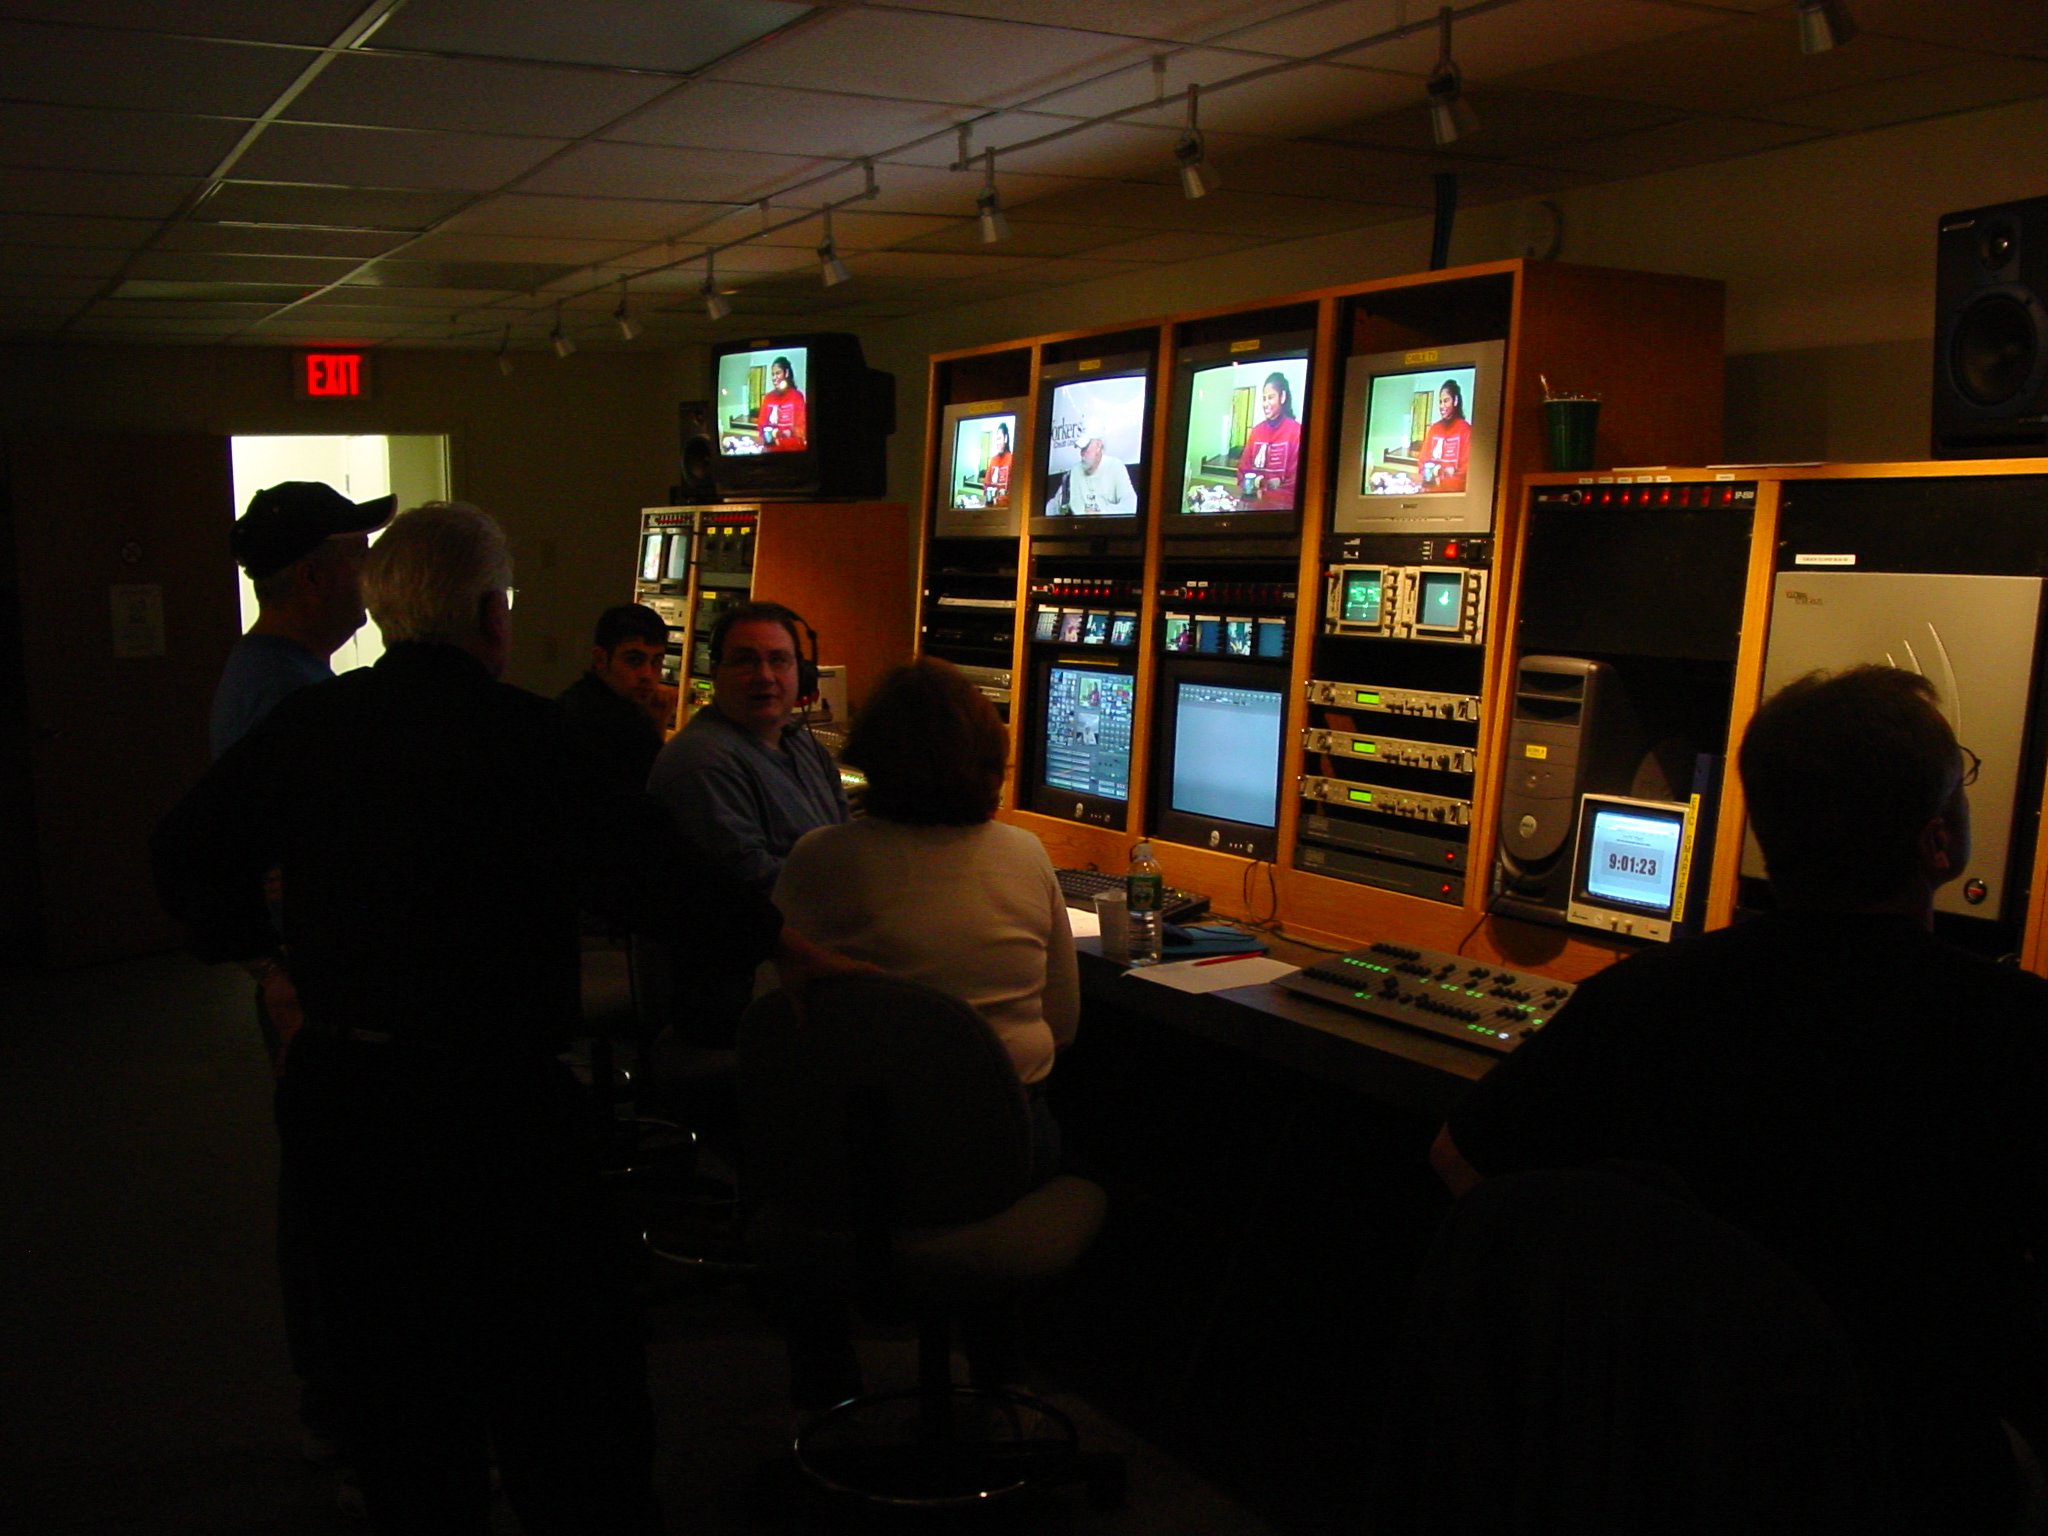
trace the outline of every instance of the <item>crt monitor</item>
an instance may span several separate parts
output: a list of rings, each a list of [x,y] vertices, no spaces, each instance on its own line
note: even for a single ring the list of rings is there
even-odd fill
[[[1685,916],[1693,824],[1691,807],[1687,803],[1651,801],[1615,795],[1587,794],[1581,797],[1567,920],[1574,924],[1645,939],[1668,941]]]
[[[1172,537],[1292,535],[1297,529],[1303,487],[1302,466],[1312,334],[1299,333],[1184,348],[1178,355],[1169,438],[1168,480],[1161,520],[1162,531]]]
[[[1046,815],[1122,828],[1129,796],[1136,677],[1131,660],[1101,649],[1091,653],[1053,652],[1035,666],[1034,769],[1030,807]]]
[[[1287,674],[1284,667],[1258,662],[1167,657],[1163,660],[1159,707],[1159,755],[1155,768],[1155,832],[1166,840],[1254,858],[1275,858],[1282,780]]]
[[[886,486],[886,439],[894,427],[894,381],[891,375],[867,368],[858,337],[843,333],[809,333],[718,344],[712,354],[714,412],[712,477],[720,496],[764,498],[880,496]]]
[[[941,537],[1016,537],[1021,525],[1019,513],[1027,456],[1020,429],[1028,419],[1025,399],[1005,399],[947,406],[942,414],[934,532]]]
[[[1046,364],[1041,371],[1039,415],[1034,443],[1035,480],[1028,522],[1033,535],[1058,537],[1128,537],[1141,533],[1143,526],[1152,357],[1143,353],[1117,357]]]
[[[1353,357],[1346,367],[1338,470],[1332,504],[1332,525],[1336,533],[1484,533],[1492,527],[1496,470],[1501,437],[1505,344],[1492,341]]]

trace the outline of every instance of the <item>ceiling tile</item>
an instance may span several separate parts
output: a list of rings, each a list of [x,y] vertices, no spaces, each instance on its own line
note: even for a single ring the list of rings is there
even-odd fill
[[[524,182],[521,191],[619,198],[654,198],[693,202],[716,201],[743,203],[767,196],[790,181],[834,170],[831,161],[768,153],[712,151],[589,141],[573,148]]]
[[[1098,33],[940,15],[862,8],[824,10],[816,22],[769,41],[712,71],[713,79],[842,91],[852,83],[871,96],[985,106],[1025,105],[1149,53],[1145,45]],[[933,61],[972,61],[972,67],[933,67]]]
[[[1745,18],[1681,34],[1673,34],[1511,77],[1511,83],[1549,90],[1650,103],[1693,112],[1734,114],[1761,110],[1775,103],[1952,66],[1965,60],[1961,54],[1930,45],[1865,34],[1849,46],[1810,56],[1798,49],[1797,28],[1788,8],[1785,13]],[[1700,69],[1701,50],[1710,48],[1715,67]]]
[[[1121,0],[1109,7],[1096,0],[894,0],[900,9],[930,11],[1083,30],[1103,30],[1108,27],[1125,36],[1183,43],[1202,40],[1272,15],[1272,0]]]
[[[675,88],[674,80],[658,76],[488,61],[404,56],[389,53],[361,52],[340,55],[286,110],[289,121],[572,139],[594,132]]]
[[[355,230],[424,230],[446,218],[465,202],[467,194],[399,189],[330,187],[233,179],[225,183],[198,210],[207,221],[306,226]]]
[[[0,209],[16,214],[140,216],[159,220],[173,215],[202,184],[197,180],[168,177],[85,173],[0,166]]]
[[[1177,231],[1151,234],[1102,246],[1090,254],[1102,259],[1147,263],[1172,264],[1210,257],[1263,244],[1257,236],[1195,231]]]
[[[301,50],[17,22],[0,22],[0,100],[250,117],[260,115],[315,57]]]
[[[773,149],[776,153],[843,159],[870,157],[935,133],[950,135],[954,123],[966,115],[960,108],[910,101],[893,101],[836,90],[798,90],[705,79],[688,86],[605,135],[622,142],[727,150]]]
[[[59,216],[7,213],[0,215],[0,245],[22,244],[126,250],[139,248],[162,226],[157,221],[128,218]]]
[[[353,187],[418,188],[488,191],[517,178],[563,148],[561,141],[387,129],[365,129],[280,123],[266,131],[233,168],[238,178]]]
[[[406,246],[402,254],[409,261],[549,263],[576,266],[595,264],[644,248],[644,242],[628,240],[603,240],[564,238],[538,238],[439,231],[420,237]]]
[[[131,272],[133,278],[207,282],[249,282],[294,283],[314,288],[341,279],[358,266],[354,260],[289,256],[263,256],[151,250],[135,257]]]
[[[59,169],[157,174],[202,177],[211,173],[242,135],[248,125],[233,120],[0,102],[0,142],[9,163]]]
[[[1006,197],[1004,207],[1010,213],[1011,235],[996,247],[1006,253],[1028,256],[1062,256],[1095,249],[1136,236],[1139,231],[1098,224],[1041,223],[1030,220],[1027,205],[1013,206]],[[930,251],[972,251],[982,249],[977,222],[965,218],[947,222],[943,229],[903,244],[899,249]]]
[[[192,318],[211,317],[243,323],[260,319],[275,312],[278,306],[274,303],[196,298],[182,300],[169,298],[154,299],[119,296],[102,301],[90,313],[103,318],[117,317],[130,319],[173,317]]]
[[[129,253],[115,249],[88,249],[6,244],[0,244],[0,272],[20,281],[32,278],[39,282],[75,279],[86,282],[95,291],[103,282],[121,271],[130,258]],[[9,291],[22,291],[18,281],[9,284]]]
[[[724,215],[730,210],[720,204],[587,197],[502,194],[481,201],[450,218],[441,226],[444,232],[483,235],[510,235],[541,238],[600,238],[656,242]]]
[[[153,279],[130,278],[122,283],[113,295],[114,299],[181,300],[284,304],[297,301],[308,291],[305,285],[283,284],[267,285],[255,282]]]
[[[1742,118],[1698,118],[1635,134],[1558,148],[1531,156],[1537,163],[1580,172],[1604,179],[1619,179],[1723,160],[1780,147],[1814,137],[1815,129]]]
[[[154,247],[158,250],[212,252],[251,255],[277,255],[369,259],[401,246],[408,237],[400,232],[306,229],[206,222],[187,219],[166,228]]]
[[[562,62],[681,73],[695,71],[775,30],[801,21],[813,8],[780,0],[669,0],[653,6],[629,0],[582,0],[563,6],[509,5],[499,0],[436,0],[434,4],[403,7],[373,38],[375,47],[473,56]]]
[[[2027,56],[2037,59],[2048,57],[2048,8],[2029,0],[1944,0],[1937,6],[1921,0],[1854,0],[1852,14],[1863,31],[1981,51],[1994,57]]]
[[[1448,146],[1436,146],[1427,109],[1419,92],[1395,111],[1342,124],[1314,136],[1322,141],[1389,148],[1442,156],[1447,159],[1520,157],[1539,149],[1576,141],[1639,131],[1680,120],[1681,109],[1613,98],[1497,86],[1472,88],[1467,94],[1481,122],[1480,130]]]
[[[531,263],[424,261],[400,258],[375,261],[348,276],[351,286],[496,290],[532,290],[580,269],[552,263]]]
[[[0,15],[20,19],[37,19],[102,28],[122,28],[203,38],[231,38],[322,47],[334,40],[363,9],[363,0],[295,0],[284,6],[273,0],[0,0]]]
[[[2048,95],[2048,62],[2038,59],[1982,59],[1915,77],[1910,90],[1900,90],[1894,81],[1870,84],[1774,104],[1770,109],[1771,118],[1835,132],[1853,132],[1945,113],[1972,110],[2004,102]]]
[[[106,285],[102,277],[83,275],[49,276],[27,274],[0,267],[0,293],[12,298],[45,298],[77,301],[95,297]]]
[[[332,288],[308,299],[308,303],[349,303],[409,310],[473,310],[488,307],[499,297],[500,290],[494,287],[460,288],[415,288],[353,283]]]

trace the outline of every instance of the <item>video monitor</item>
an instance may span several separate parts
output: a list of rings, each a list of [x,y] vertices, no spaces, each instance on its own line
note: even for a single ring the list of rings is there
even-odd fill
[[[659,531],[643,534],[641,550],[639,576],[643,582],[659,582],[662,578],[664,558],[665,535]]]
[[[1411,626],[1418,635],[1459,635],[1465,627],[1467,572],[1459,569],[1422,568],[1417,572],[1414,613]]]
[[[1255,621],[1247,616],[1226,616],[1223,621],[1223,648],[1226,654],[1241,656],[1253,655]]]
[[[1589,794],[1581,796],[1571,891],[1566,914],[1568,922],[1632,937],[1668,942],[1685,915],[1693,823],[1691,807],[1686,803],[1649,801],[1611,795]]]
[[[1136,678],[1130,663],[1099,652],[1093,655],[1054,654],[1035,666],[1035,772],[1031,790],[1031,808],[1048,815],[1121,828],[1130,794],[1130,770]]]
[[[1036,536],[1130,537],[1141,532],[1143,524],[1152,359],[1143,353],[1121,357],[1044,365],[1042,371],[1030,527]]]
[[[1135,644],[1138,615],[1132,612],[1120,612],[1112,616],[1108,644],[1118,647],[1127,647]]]
[[[948,406],[942,414],[934,532],[941,537],[1015,537],[1020,530],[1021,490],[1029,481],[1023,470],[1027,448],[1019,433],[1028,402],[1022,398]]]
[[[1287,678],[1284,668],[1232,660],[1168,659],[1163,664],[1158,706],[1159,755],[1155,769],[1156,833],[1167,840],[1267,860],[1275,856],[1283,770],[1283,747]]]
[[[1057,640],[1060,620],[1060,611],[1054,608],[1042,607],[1036,611],[1032,636],[1033,642],[1049,642]]]
[[[1336,533],[1481,533],[1492,528],[1496,469],[1502,426],[1505,344],[1494,341],[1354,357],[1347,365],[1337,481],[1332,506],[1332,527]]]
[[[1255,646],[1255,653],[1258,657],[1273,659],[1284,658],[1287,653],[1288,619],[1278,616],[1258,618]]]
[[[1105,611],[1088,611],[1085,616],[1081,638],[1084,644],[1099,645],[1108,643],[1110,624],[1110,614]]]
[[[662,579],[671,583],[687,583],[689,575],[690,538],[688,531],[678,530],[669,534]]]
[[[1078,643],[1081,638],[1082,627],[1085,619],[1084,610],[1062,610],[1057,638],[1064,643]]]
[[[1392,635],[1398,618],[1398,581],[1386,567],[1342,565],[1330,568],[1326,580],[1324,625],[1332,634]]]
[[[1192,648],[1198,653],[1213,654],[1222,649],[1221,639],[1222,619],[1210,616],[1197,616],[1195,620],[1195,637]]]
[[[1195,635],[1192,619],[1187,614],[1165,613],[1164,618],[1163,649],[1169,653],[1193,651]]]
[[[1297,532],[1302,495],[1311,333],[1291,334],[1189,347],[1178,354],[1172,405],[1166,499],[1162,509],[1161,530],[1170,537],[1289,535]]]
[[[886,487],[886,441],[894,426],[894,376],[866,367],[859,338],[848,333],[817,332],[717,344],[712,350],[712,479],[720,496],[761,498],[878,496]]]

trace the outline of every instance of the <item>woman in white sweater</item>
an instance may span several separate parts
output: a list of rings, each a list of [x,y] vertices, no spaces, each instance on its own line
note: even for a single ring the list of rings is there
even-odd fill
[[[892,670],[877,684],[855,721],[842,756],[869,779],[863,818],[807,833],[788,854],[773,896],[791,926],[830,949],[957,996],[977,1008],[1003,1043],[1031,1100],[1035,1181],[1051,1176],[1058,1161],[1058,1133],[1040,1097],[1058,1049],[1073,1039],[1079,1016],[1078,973],[1064,902],[1044,847],[1029,832],[994,820],[1008,754],[1008,733],[989,701],[950,664],[929,657]]]

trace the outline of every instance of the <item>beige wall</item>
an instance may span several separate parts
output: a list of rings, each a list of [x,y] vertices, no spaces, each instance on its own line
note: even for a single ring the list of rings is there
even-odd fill
[[[629,598],[637,509],[664,503],[677,476],[678,400],[701,395],[702,356],[635,353],[519,356],[512,377],[500,376],[488,352],[392,351],[376,357],[374,397],[365,402],[302,402],[291,398],[284,352],[251,348],[0,348],[0,417],[11,431],[278,433],[440,433],[449,435],[453,493],[497,513],[511,534],[521,592],[512,679],[550,693],[567,684],[583,666],[591,625],[601,608]],[[233,587],[225,534],[233,509],[221,507],[222,581]]]

